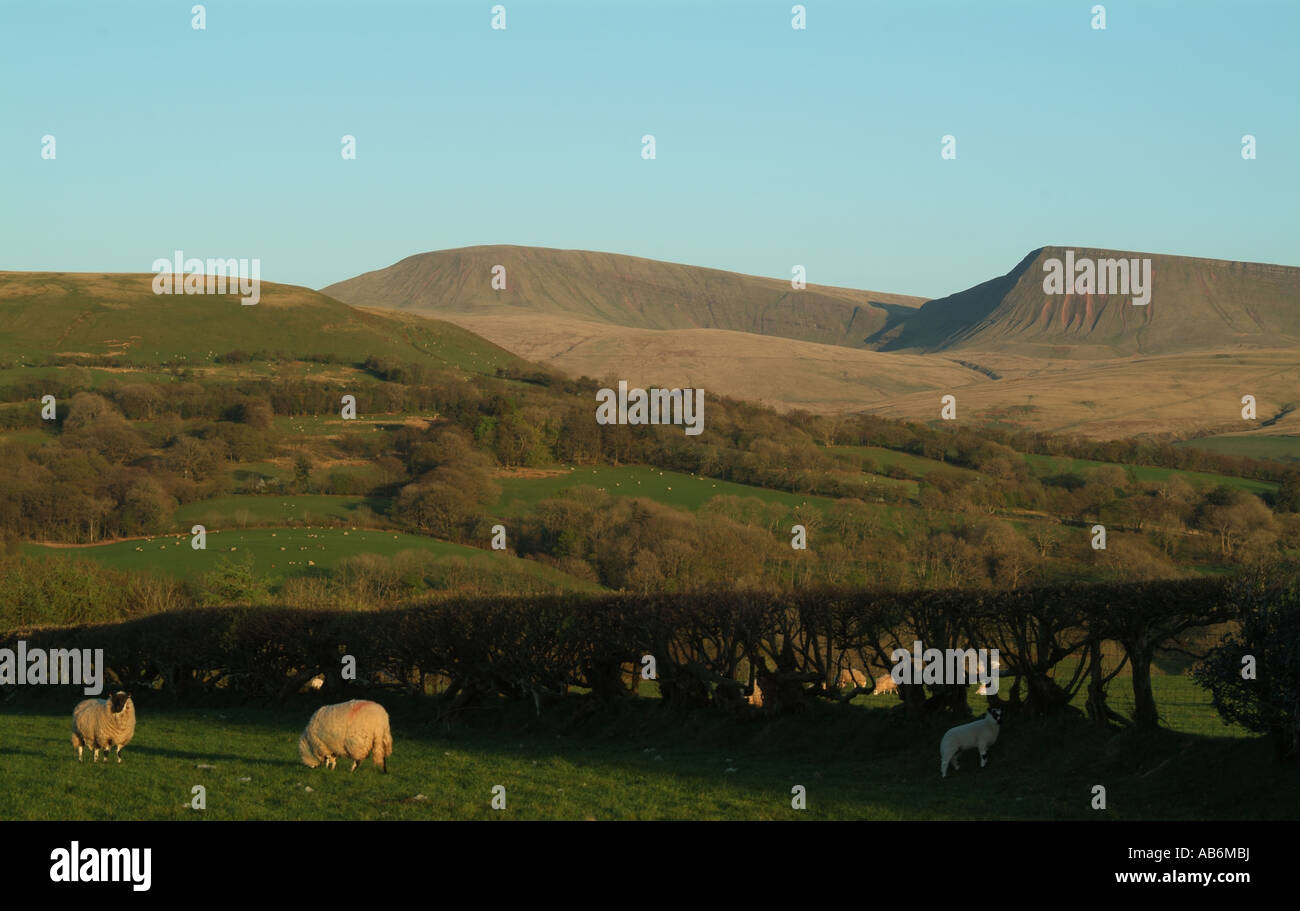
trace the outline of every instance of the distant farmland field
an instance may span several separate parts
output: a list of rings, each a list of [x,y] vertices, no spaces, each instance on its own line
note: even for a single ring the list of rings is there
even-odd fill
[[[837,455],[853,455],[867,459],[883,470],[895,465],[913,477],[924,477],[928,474],[936,471],[950,473],[955,476],[973,476],[977,473],[971,469],[949,464],[936,460],[880,447],[870,446],[837,446],[828,448],[828,452]]]
[[[497,507],[507,514],[517,514],[569,487],[590,486],[615,496],[642,497],[675,507],[697,510],[714,496],[756,497],[766,502],[781,504],[793,509],[805,503],[821,510],[829,508],[836,501],[828,497],[796,494],[641,466],[611,467],[554,468],[542,476],[511,477],[508,473],[497,478],[503,491]]]
[[[1223,485],[1256,494],[1270,493],[1277,490],[1278,484],[1257,480],[1210,473],[1146,466],[1131,466],[1122,464],[1117,467],[1132,470],[1139,481],[1153,481],[1166,480],[1172,477],[1180,477],[1196,486],[1214,486]],[[1032,454],[1027,454],[1023,457],[1040,476],[1064,473],[1079,473],[1089,469],[1115,464],[1092,460]]]
[[[383,498],[322,495],[269,496],[259,495],[235,495],[194,502],[180,507],[174,514],[178,532],[189,532],[189,526],[195,523],[204,524],[209,531],[226,529],[236,526],[259,525],[307,524],[327,518],[370,525],[387,509],[388,500]]]
[[[1300,436],[1223,435],[1183,441],[1173,444],[1181,448],[1192,448],[1225,455],[1274,460],[1284,462],[1300,462]]]
[[[457,558],[479,566],[497,565],[509,571],[570,588],[588,590],[599,588],[537,563],[517,557],[415,535],[380,531],[327,528],[279,528],[209,531],[206,550],[193,550],[188,535],[171,535],[85,547],[59,548],[33,544],[23,545],[26,553],[72,559],[90,559],[117,570],[162,572],[177,578],[188,578],[218,568],[223,557],[236,562],[251,559],[256,575],[270,579],[327,574],[337,568],[344,559],[367,553],[390,557],[410,550],[448,559]]]

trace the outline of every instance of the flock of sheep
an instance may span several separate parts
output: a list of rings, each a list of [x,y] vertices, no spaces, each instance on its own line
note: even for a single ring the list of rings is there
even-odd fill
[[[311,769],[323,764],[334,769],[338,757],[345,756],[353,760],[352,771],[368,756],[386,773],[386,759],[394,752],[387,711],[374,701],[354,699],[344,703],[320,707],[311,717],[299,740],[299,752],[303,762]],[[98,761],[100,751],[116,750],[117,763],[121,762],[121,751],[131,740],[135,731],[135,709],[130,694],[119,691],[107,699],[88,699],[78,703],[73,712],[72,744],[76,750],[78,761],[82,761],[84,748],[93,749],[92,763]]]
[[[355,699],[344,703],[322,706],[311,717],[299,740],[299,753],[305,765],[314,769],[323,763],[333,769],[339,756],[352,759],[353,772],[368,755],[386,773],[386,759],[393,751],[388,715],[383,707],[372,701]],[[84,748],[93,749],[92,762],[98,762],[99,752],[116,748],[117,763],[121,763],[121,751],[132,739],[135,729],[135,708],[129,693],[119,691],[104,699],[88,699],[78,703],[73,712],[72,743],[81,762]],[[978,749],[982,768],[986,765],[988,752],[998,737],[1002,715],[1001,708],[993,707],[979,720],[950,728],[940,742],[941,776],[945,778],[949,765],[958,770],[957,754],[963,749]],[[852,671],[848,681],[860,686],[865,680],[860,671]],[[881,691],[882,681],[876,681],[877,692]],[[761,693],[755,683],[755,691],[761,700]]]

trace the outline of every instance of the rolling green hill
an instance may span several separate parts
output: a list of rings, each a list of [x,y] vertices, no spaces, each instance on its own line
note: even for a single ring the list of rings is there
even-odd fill
[[[197,366],[211,363],[214,357],[236,350],[301,357],[327,354],[356,363],[372,355],[490,374],[498,367],[521,363],[515,356],[468,331],[451,324],[394,313],[378,313],[355,309],[316,291],[294,286],[262,282],[260,303],[245,307],[236,295],[154,295],[151,274],[35,273],[0,272],[0,363],[25,364],[43,362],[50,358],[112,358],[126,367],[178,363]]]
[[[412,534],[364,529],[352,531],[336,528],[270,527],[209,531],[206,550],[193,550],[188,534],[168,535],[75,548],[59,548],[35,544],[24,545],[24,551],[34,556],[92,560],[112,569],[165,574],[177,578],[190,578],[217,568],[223,558],[237,562],[250,560],[257,575],[276,581],[299,576],[323,576],[334,572],[346,558],[367,554],[389,557],[411,551],[441,562],[455,557],[471,567],[487,571],[494,567],[502,576],[530,580],[562,590],[596,591],[601,586],[571,576],[547,566],[517,557]]]
[[[508,515],[520,514],[545,499],[556,496],[566,489],[588,486],[613,496],[646,498],[670,506],[695,511],[715,496],[756,497],[768,503],[779,503],[791,509],[806,505],[824,511],[835,502],[829,497],[798,494],[643,466],[567,468],[547,470],[542,477],[512,477],[507,474],[500,478],[502,494],[497,503],[497,509]]]

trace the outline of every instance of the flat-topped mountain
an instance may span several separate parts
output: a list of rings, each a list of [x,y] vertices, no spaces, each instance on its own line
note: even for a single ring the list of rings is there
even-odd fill
[[[1008,273],[947,297],[929,301],[903,321],[889,337],[873,337],[871,345],[882,350],[945,351],[971,348],[1044,358],[1108,357],[1141,354],[1163,354],[1244,346],[1278,348],[1300,344],[1300,267],[1072,247],[1045,247],[1031,252]],[[1075,272],[1047,291],[1045,282],[1062,275],[1069,264]],[[1132,281],[1147,274],[1144,261],[1150,264],[1148,285],[1138,292]],[[1117,280],[1129,279],[1126,291],[1116,291]],[[1140,296],[1148,299],[1144,305],[1133,301]]]

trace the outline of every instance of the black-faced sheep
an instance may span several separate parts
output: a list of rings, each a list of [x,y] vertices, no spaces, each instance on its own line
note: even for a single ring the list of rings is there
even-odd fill
[[[77,704],[73,712],[72,744],[76,750],[78,761],[82,761],[83,748],[88,747],[93,750],[93,762],[97,762],[100,750],[106,751],[115,746],[117,762],[121,763],[121,751],[131,740],[134,734],[136,721],[134,705],[129,693],[118,691],[108,699],[87,699]]]

